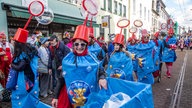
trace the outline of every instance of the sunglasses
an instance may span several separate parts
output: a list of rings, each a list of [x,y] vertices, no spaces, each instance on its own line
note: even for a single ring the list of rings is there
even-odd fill
[[[80,46],[85,47],[86,45],[86,43],[74,43],[74,47],[75,45],[76,47],[80,45]]]
[[[149,37],[144,37],[145,39],[149,39]]]

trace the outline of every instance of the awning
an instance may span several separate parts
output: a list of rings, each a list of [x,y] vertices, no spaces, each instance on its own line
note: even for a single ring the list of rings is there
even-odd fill
[[[54,13],[54,17],[53,22],[58,23],[64,24],[77,25],[83,24],[84,19],[83,17],[81,18],[78,16],[77,18],[76,15],[72,13],[69,16],[69,12],[68,15],[60,14],[61,13],[57,14],[59,13]],[[30,15],[27,8],[23,7],[10,4],[4,3],[2,3],[2,7],[4,10],[3,6],[9,7],[9,9],[11,12],[12,17],[23,18],[24,18],[28,19],[30,16]],[[98,23],[97,25],[95,20],[93,20],[93,27],[99,27],[99,25]],[[78,11],[77,9],[76,11]]]

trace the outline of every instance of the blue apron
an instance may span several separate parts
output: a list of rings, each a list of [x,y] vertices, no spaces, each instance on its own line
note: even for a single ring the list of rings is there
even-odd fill
[[[107,72],[107,76],[110,77],[118,78],[126,80],[133,81],[133,73],[132,75],[133,70],[132,59],[127,55],[123,52],[115,52],[114,54],[110,56],[110,61],[109,59],[108,67],[106,71]]]
[[[127,81],[114,78],[109,78],[107,79],[108,85],[108,89],[106,90],[103,89],[97,93],[91,93],[89,96],[88,102],[86,104],[83,108],[103,108],[103,105],[108,102],[106,101],[111,99],[110,98],[110,97],[117,93],[123,93],[129,96],[130,98],[130,100],[126,101],[124,97],[123,99],[121,95],[118,96],[113,100],[110,101],[117,102],[119,102],[116,104],[122,103],[120,102],[125,101],[125,103],[117,108],[154,108],[154,105],[152,92],[152,88],[150,84],[146,84],[137,82]]]
[[[132,61],[133,67],[133,71],[135,71],[136,73],[137,69],[136,71],[137,67],[136,58],[135,59],[136,55],[136,51],[135,48],[137,44],[133,45],[128,44],[127,47],[127,49],[130,53],[131,51]]]
[[[99,66],[99,62],[98,61],[94,55],[88,54],[85,56],[77,56],[72,53],[74,52],[70,52],[63,60],[62,63],[63,75],[65,79],[68,96],[71,102],[75,107],[82,106],[86,103],[88,96],[91,92],[96,92],[98,89],[98,81],[97,74]]]
[[[151,41],[146,44],[143,44],[141,43],[136,46],[136,51],[137,67],[137,71],[138,81],[141,82],[145,83],[152,84],[154,83],[154,79],[152,73],[153,71],[154,73],[154,60],[153,55],[154,57],[153,53],[154,55],[154,48],[155,44]]]
[[[166,42],[166,40],[167,36],[163,39],[163,43],[161,44],[163,44],[163,48],[162,61],[165,62],[174,62],[175,61],[177,57],[176,58],[176,54],[175,50],[174,50],[170,48],[165,47],[165,43],[164,43],[165,41],[167,45],[172,45],[170,44],[175,45],[176,45],[177,40],[176,39],[175,37],[169,38],[168,42]]]
[[[25,82],[25,77],[24,72],[18,72],[19,74],[18,73],[18,78],[17,83],[16,90],[14,90],[13,89],[11,98],[12,104],[12,108],[27,108],[25,107],[30,108],[50,108],[52,107],[43,103],[38,99],[39,91],[38,75],[37,71],[38,61],[38,57],[35,56],[33,59],[31,59],[30,65],[35,77],[34,84],[34,85],[31,91],[29,92],[27,92]]]

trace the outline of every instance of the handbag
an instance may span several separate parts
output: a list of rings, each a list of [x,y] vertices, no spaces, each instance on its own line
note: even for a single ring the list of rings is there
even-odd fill
[[[16,84],[17,86],[18,72],[12,68],[10,68],[10,69],[7,81],[6,85],[6,89],[11,90],[15,90]]]
[[[41,73],[48,73],[48,67],[43,63],[41,59],[39,59],[38,62],[38,72]]]

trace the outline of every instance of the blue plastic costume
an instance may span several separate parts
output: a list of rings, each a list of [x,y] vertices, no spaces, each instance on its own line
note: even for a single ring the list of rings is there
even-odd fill
[[[35,77],[33,87],[30,92],[27,92],[26,87],[26,78],[24,74],[24,72],[18,72],[19,74],[18,73],[18,78],[17,83],[16,90],[12,90],[12,95],[11,99],[12,103],[12,108],[27,108],[25,107],[30,108],[50,108],[52,107],[41,102],[38,98],[39,92],[38,75],[37,70],[38,62],[38,58],[39,57],[35,56],[31,59],[30,64],[31,68]],[[26,54],[24,53],[22,53],[18,58],[13,61],[14,62],[16,63],[18,59],[22,59],[26,58]]]
[[[91,92],[96,92],[98,89],[98,81],[97,74],[99,67],[99,62],[95,56],[94,54],[88,54],[84,56],[79,56],[73,55],[75,54],[71,52],[63,59],[62,63],[63,75],[65,79],[68,96],[71,102],[74,106],[75,107],[81,106],[85,104],[87,100],[88,96]]]
[[[136,51],[137,67],[137,71],[138,81],[141,82],[149,84],[153,84],[154,82],[154,78],[152,74],[153,71],[154,73],[154,48],[155,44],[151,41],[149,41],[149,42],[145,44],[139,43],[136,47]]]
[[[167,36],[165,37],[164,38],[162,43],[163,47],[162,61],[165,62],[174,62],[175,61],[177,57],[176,58],[176,54],[175,50],[170,48],[171,45],[176,45],[177,40],[176,39],[174,36],[171,38],[170,37],[166,43]]]
[[[101,62],[101,66],[103,64],[104,60],[103,58],[105,57],[105,53],[102,48],[101,48],[97,42],[93,42],[95,43],[93,45],[89,45],[88,47],[88,51],[91,53],[95,54],[99,60],[101,58],[99,57],[100,55],[102,59]]]
[[[136,58],[135,59],[136,55],[136,49],[135,48],[137,44],[131,45],[130,42],[127,46],[127,49],[130,53],[131,51],[132,61],[133,67],[133,71],[135,71],[136,73],[137,69],[136,71],[137,67]]]
[[[117,96],[114,100],[110,100],[118,103],[116,104],[118,104],[124,101],[125,101],[125,103],[117,108],[154,108],[154,105],[152,93],[152,89],[150,84],[147,84],[135,82],[129,81],[121,80],[114,78],[109,78],[107,79],[108,85],[108,89],[106,90],[102,89],[99,93],[91,93],[89,97],[88,101],[84,107],[82,108],[103,108],[103,106],[110,98],[113,94],[120,93],[120,94],[123,93],[129,96],[130,96],[130,100],[126,101],[124,97],[123,99],[121,95]],[[114,108],[116,108],[115,106]]]
[[[154,48],[155,53],[154,56],[154,71],[155,71],[160,69],[160,65],[162,56],[161,50],[162,46],[162,41],[158,39],[157,41],[158,45],[157,47],[157,44]]]
[[[123,52],[116,52],[110,56],[110,61],[109,59],[108,67],[106,71],[107,72],[107,76],[110,77],[118,78],[126,80],[133,81],[133,74],[132,76],[133,68],[132,61],[131,57],[130,57]]]

